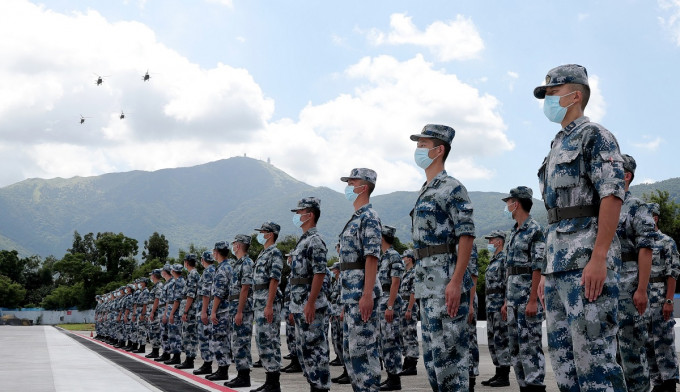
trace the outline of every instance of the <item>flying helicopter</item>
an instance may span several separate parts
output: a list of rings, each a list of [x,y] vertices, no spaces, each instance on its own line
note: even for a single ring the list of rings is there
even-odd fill
[[[86,118],[91,118],[89,117],[85,117],[81,115],[80,116],[80,124],[83,124],[84,123]]]
[[[108,75],[103,76],[95,74],[96,77],[97,75],[97,79],[95,80],[95,84],[98,86],[102,84],[103,82],[103,78],[110,76]]]
[[[123,111],[121,109],[121,112],[119,118],[120,120],[121,118],[121,120],[125,118],[125,115]]]
[[[147,69],[146,73],[143,75],[142,80],[145,82],[150,80],[150,75],[148,69]]]

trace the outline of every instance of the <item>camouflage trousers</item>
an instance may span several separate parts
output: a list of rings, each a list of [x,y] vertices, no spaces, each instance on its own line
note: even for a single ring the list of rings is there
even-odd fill
[[[191,311],[187,313],[187,321],[182,323],[182,346],[183,350],[188,358],[195,358],[197,354],[198,344],[198,323],[195,311]]]
[[[675,347],[675,336],[674,332],[675,320],[672,314],[669,320],[664,320],[663,313],[663,306],[666,294],[666,286],[664,282],[650,283],[649,298],[650,303],[649,314],[649,333],[646,346],[651,382],[654,386],[660,385],[663,381],[675,379],[679,379],[678,362]]]
[[[343,340],[342,322],[339,316],[332,316],[330,321],[331,327],[331,337],[332,343],[336,356],[344,363],[344,358],[342,350]]]
[[[417,302],[412,306],[411,319],[407,320],[405,316],[401,318],[401,322],[400,333],[402,353],[404,357],[417,358],[420,356],[418,336],[418,325],[417,327],[419,310]],[[405,300],[404,313],[408,304]]]
[[[507,322],[503,320],[500,311],[496,312],[487,312],[486,316],[487,322],[487,335],[488,347],[494,366],[499,367],[510,366],[511,364],[508,343],[508,331]]]
[[[180,316],[175,316],[172,324],[168,319],[167,327],[168,333],[168,343],[169,353],[174,354],[178,354],[182,352],[182,333],[181,335],[182,327],[182,322]]]
[[[241,325],[237,325],[232,318],[232,340],[231,345],[234,362],[237,370],[249,370],[252,364],[251,347],[254,315],[253,312],[243,312],[243,316]]]
[[[297,345],[295,339],[295,323],[290,324],[289,318],[285,318],[286,332],[286,340],[288,352],[294,355],[297,355]]]
[[[471,321],[468,319],[469,348],[470,357],[469,370],[469,377],[471,378],[475,377],[479,375],[479,350],[477,336],[477,324],[478,302],[478,297],[475,295],[473,303],[473,318]]]
[[[280,308],[280,304],[275,304],[273,311],[273,319],[271,323],[267,322],[264,313],[264,309],[256,309],[254,314],[256,326],[256,344],[258,349],[259,357],[266,372],[279,372],[281,367],[280,329]]]
[[[378,391],[381,378],[379,354],[379,324],[376,306],[374,308],[367,323],[362,320],[358,304],[343,304],[344,313],[343,322],[343,358],[345,366],[355,392],[362,391]]]
[[[618,300],[618,273],[607,269],[607,276],[600,296],[591,303],[585,296],[585,288],[581,285],[582,269],[549,274],[545,277],[545,297],[548,341],[549,351],[556,381],[561,392],[586,391],[627,391],[622,369],[616,362],[616,335],[618,328],[617,318]]]
[[[545,359],[542,347],[542,322],[544,316],[542,306],[539,301],[537,315],[530,317],[526,315],[526,304],[522,304],[518,307],[511,306],[507,306],[508,345],[511,361],[519,386],[524,387],[530,385],[543,385],[545,376]]]
[[[226,312],[217,314],[217,324],[212,324],[212,331],[210,343],[210,350],[213,354],[216,361],[219,366],[227,366],[231,364],[231,345],[232,323],[232,317]]]
[[[146,319],[143,321],[138,318],[137,325],[137,336],[136,343],[140,344],[141,345],[145,345],[147,340],[148,332],[148,322]]]
[[[403,317],[403,302],[399,296],[394,303],[394,318],[390,324],[385,318],[385,312],[387,308],[387,303],[389,299],[389,292],[386,297],[385,294],[380,298],[378,308],[378,316],[380,328],[381,347],[380,356],[384,361],[385,369],[388,373],[397,374],[402,371],[402,355],[400,335],[401,318]]]
[[[211,343],[213,331],[213,324],[209,320],[207,324],[203,324],[203,323],[200,319],[200,314],[197,314],[196,319],[197,319],[198,333],[198,341],[199,349],[201,356],[202,360],[206,362],[212,362],[215,356],[211,349]],[[208,314],[208,319],[211,318]]]
[[[645,392],[650,389],[649,368],[646,353],[646,344],[648,337],[648,327],[649,323],[647,313],[640,315],[637,310],[633,302],[633,294],[637,286],[637,278],[635,281],[624,284],[620,282],[619,289],[618,314],[618,323],[619,327],[617,335],[618,345],[618,351],[622,366],[628,392]]]
[[[316,310],[315,316],[312,323],[307,323],[304,313],[294,313],[295,331],[295,338],[298,357],[305,376],[309,384],[318,389],[330,389],[329,346],[328,348],[327,334],[324,333],[325,329],[323,324],[326,318],[325,315],[328,308],[321,308]]]
[[[157,316],[153,321],[148,321],[148,338],[150,345],[154,348],[161,348],[161,323]]]

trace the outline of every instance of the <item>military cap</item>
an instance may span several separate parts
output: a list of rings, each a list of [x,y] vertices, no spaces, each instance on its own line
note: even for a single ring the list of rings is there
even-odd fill
[[[167,273],[170,273],[172,269],[171,265],[169,264],[165,264],[162,269],[164,271]]]
[[[631,156],[627,154],[622,154],[623,158],[623,165],[624,171],[628,171],[634,175],[635,173],[636,167],[636,163],[635,159]]]
[[[588,81],[588,77],[586,68],[580,65],[574,64],[568,64],[566,65],[562,65],[554,68],[549,71],[545,78],[545,84],[534,89],[534,96],[539,99],[544,99],[546,94],[547,87],[556,86],[564,84],[579,84],[589,86]]]
[[[229,244],[225,241],[219,241],[215,243],[214,248],[214,249],[219,250],[229,249]]]
[[[383,225],[382,228],[381,233],[383,236],[390,237],[394,237],[396,232],[396,228],[391,226],[385,225]]]
[[[499,230],[493,230],[491,233],[483,237],[486,239],[500,238],[504,240],[505,240],[505,234],[503,231]]]
[[[329,268],[332,270],[340,270],[340,262],[336,262]]]
[[[213,256],[211,251],[204,251],[202,254],[202,259],[208,262],[212,263],[214,260]]]
[[[182,272],[184,267],[183,266],[182,264],[177,263],[172,265],[172,271],[177,273],[181,273]]]
[[[268,221],[263,223],[260,229],[254,229],[254,230],[262,232],[272,232],[278,235],[280,231],[280,225],[274,222]]]
[[[660,207],[658,203],[648,203],[649,208],[653,215],[659,216],[660,214]]]
[[[455,130],[448,126],[444,125],[430,124],[425,125],[420,134],[415,134],[410,136],[411,141],[417,141],[421,138],[433,138],[438,139],[450,145],[455,136]]]
[[[237,234],[235,237],[233,242],[239,242],[249,245],[251,241],[251,237],[249,235],[243,234]]]
[[[411,259],[415,259],[413,250],[411,249],[406,249],[402,254],[402,258],[405,257],[410,257]]]
[[[146,278],[140,278],[140,283],[143,283],[147,285],[150,283],[150,279]]]
[[[191,253],[190,254],[186,254],[184,258],[184,261],[191,260],[197,261],[197,258],[195,254]]]
[[[343,182],[347,182],[351,179],[357,179],[367,181],[373,184],[376,184],[377,178],[377,174],[374,170],[366,168],[355,168],[351,170],[350,176],[342,177],[339,179]]]
[[[295,212],[303,209],[310,208],[315,208],[320,209],[320,201],[318,198],[312,197],[305,197],[298,202],[298,204],[297,208],[291,209],[291,212]]]
[[[152,270],[149,274],[150,275],[156,275],[157,277],[161,277],[161,269],[156,269]]]
[[[511,189],[509,195],[501,199],[504,201],[506,201],[512,198],[523,199],[532,199],[533,193],[532,189],[528,187],[524,186],[519,186]]]

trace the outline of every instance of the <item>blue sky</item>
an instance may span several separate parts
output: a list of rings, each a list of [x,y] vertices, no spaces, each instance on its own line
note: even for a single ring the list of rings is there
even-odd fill
[[[4,0],[0,6],[0,102],[0,187],[33,177],[47,178],[97,175],[110,172],[189,166],[238,155],[267,159],[296,178],[312,185],[343,189],[338,179],[355,167],[373,167],[378,173],[377,193],[419,189],[425,175],[413,162],[414,143],[407,138],[428,123],[444,123],[458,130],[446,168],[471,190],[504,192],[517,185],[529,185],[537,192],[536,171],[559,127],[544,118],[540,102],[531,94],[550,68],[563,63],[578,63],[588,68],[593,95],[585,114],[615,133],[623,152],[633,155],[639,163],[635,181],[656,181],[679,176],[675,159],[679,139],[675,127],[680,56],[680,0],[598,1],[572,2],[569,10],[560,1],[228,1],[224,0],[46,1]],[[102,86],[93,84],[97,74],[105,76]],[[140,79],[147,70],[152,74],[149,83]]]

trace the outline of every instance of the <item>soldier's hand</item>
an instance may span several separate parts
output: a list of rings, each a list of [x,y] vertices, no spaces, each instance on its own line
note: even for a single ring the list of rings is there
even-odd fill
[[[243,314],[242,312],[238,312],[235,317],[234,319],[234,323],[238,326],[241,326],[242,324],[243,318]]]
[[[273,322],[273,306],[266,305],[264,309],[264,316],[268,324]]]
[[[204,325],[208,325],[208,317],[206,312],[202,312],[201,315],[201,321]]]
[[[405,318],[410,321],[412,318],[412,313],[411,311],[407,311],[405,314]]]
[[[288,318],[288,322],[290,325],[294,325],[294,317],[292,313],[290,313]]]
[[[474,312],[474,308],[472,307],[470,307],[468,314],[467,320],[468,324],[473,324],[475,316]]]
[[[667,321],[672,317],[673,311],[673,304],[670,304],[664,303],[662,310],[663,310],[663,316],[665,321]]]
[[[385,319],[388,323],[392,323],[392,322],[394,318],[394,311],[392,310],[386,310],[385,313]]]
[[[606,260],[607,259],[599,260],[594,259],[592,257],[583,270],[581,281],[581,285],[583,285],[585,290],[585,297],[591,302],[596,300],[601,295],[607,273]]]
[[[188,318],[186,313],[184,314],[183,314],[181,318],[182,322],[187,322],[187,318]]]
[[[638,289],[639,290],[636,290],[633,296],[633,302],[635,307],[640,315],[643,315],[645,311],[647,306],[648,298],[646,290],[642,290]]]
[[[545,276],[542,275],[540,279],[537,291],[537,295],[539,299],[541,302],[543,309],[545,309]]]
[[[359,306],[361,317],[364,322],[367,322],[369,319],[373,310],[374,305],[374,301],[372,297],[372,292],[367,295],[362,295],[359,301]]]
[[[452,279],[447,285],[445,291],[445,299],[447,308],[447,312],[451,318],[457,315],[459,309],[461,296],[461,288],[459,284],[455,284]]]
[[[149,317],[149,321],[152,322],[155,320],[155,317],[153,313],[151,313],[151,315]]]
[[[507,321],[507,305],[508,304],[504,303],[501,308],[501,315],[503,320],[506,321]]]
[[[168,321],[169,321],[170,324],[174,324],[174,314],[171,314]]]
[[[217,325],[218,323],[218,322],[217,318],[215,314],[213,314],[212,316],[211,314],[210,321],[211,321],[213,325]]]
[[[303,310],[305,317],[306,322],[310,325],[313,321],[315,316],[315,303],[313,303],[309,301],[308,300]]]
[[[162,318],[162,320],[161,320],[163,324],[167,324],[167,316],[164,315]]]
[[[536,316],[537,312],[537,301],[529,301],[526,306],[525,311],[525,315],[528,317],[532,317]]]
[[[344,319],[344,309],[343,309],[340,314],[339,319],[340,317],[340,321],[343,321]]]

